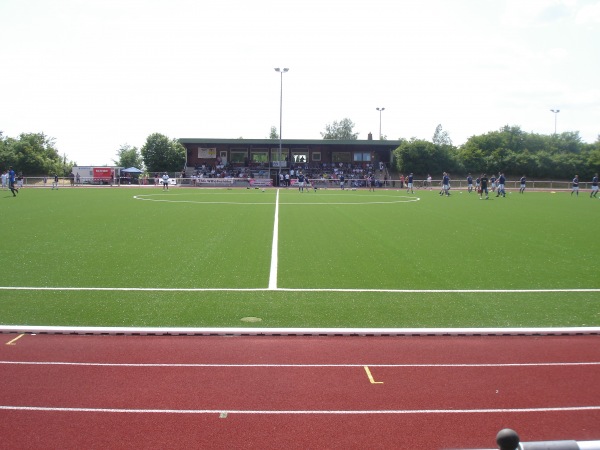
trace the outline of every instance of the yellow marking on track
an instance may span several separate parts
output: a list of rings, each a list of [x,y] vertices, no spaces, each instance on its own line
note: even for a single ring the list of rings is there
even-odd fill
[[[22,338],[25,334],[21,334],[17,336],[17,337],[6,343],[6,345],[16,345],[15,343],[18,339]]]
[[[368,377],[371,384],[383,384],[383,382],[381,382],[375,381],[372,375],[368,366],[364,366],[365,371]]]

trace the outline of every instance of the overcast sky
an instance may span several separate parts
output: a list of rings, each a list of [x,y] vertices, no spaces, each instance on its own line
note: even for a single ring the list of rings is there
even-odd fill
[[[578,131],[585,142],[595,142],[600,129],[600,0],[120,0],[0,0],[0,130],[13,138],[24,132],[42,132],[53,138],[60,154],[81,165],[110,165],[123,144],[142,147],[148,135],[157,131],[171,138],[268,138],[271,126],[279,127],[280,76],[273,68],[286,66],[291,70],[283,76],[283,139],[320,139],[326,125],[344,118],[352,119],[360,139],[379,135],[380,113],[375,109],[382,106],[382,134],[392,139],[417,137],[430,140],[439,123],[457,146],[470,136],[494,131],[507,124],[520,126],[526,132],[553,134],[556,116],[549,109],[561,109],[556,117],[558,132]]]

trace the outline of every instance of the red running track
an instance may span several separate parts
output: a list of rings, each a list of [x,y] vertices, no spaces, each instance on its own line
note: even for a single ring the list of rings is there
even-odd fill
[[[600,336],[486,337],[248,337],[0,335],[0,448],[262,448],[393,449],[494,448],[496,432],[505,427],[516,429],[524,441],[573,439],[600,440]]]

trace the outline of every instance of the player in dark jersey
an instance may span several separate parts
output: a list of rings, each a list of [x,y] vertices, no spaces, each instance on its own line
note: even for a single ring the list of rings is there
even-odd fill
[[[467,179],[467,189],[468,193],[471,193],[473,189],[473,179],[471,175],[472,174],[468,174]]]
[[[480,195],[480,199],[482,199],[482,198],[484,191],[486,196],[485,199],[489,199],[488,192],[488,178],[486,174],[485,173],[481,175],[480,180],[480,192],[479,190]]]
[[[596,172],[592,180],[592,188],[590,195],[590,199],[591,197],[595,197],[597,198],[599,187],[598,180],[599,182],[598,175]]]
[[[500,172],[498,180],[498,189],[496,197],[499,197],[501,194],[504,198],[506,196],[505,189],[505,178],[503,173],[501,172]]]
[[[305,177],[303,173],[299,173],[298,176],[298,188],[299,192],[303,192],[304,191]]]
[[[449,193],[450,187],[450,179],[448,173],[444,172],[443,174],[442,185],[442,190],[439,195],[443,195],[450,196],[450,191]]]
[[[519,193],[523,194],[526,188],[526,179],[525,175],[523,175],[520,180],[520,189]]]
[[[579,190],[579,180],[578,175],[575,175],[574,179],[572,181],[572,188],[571,195],[572,197],[573,193],[576,193],[576,196],[578,196]]]

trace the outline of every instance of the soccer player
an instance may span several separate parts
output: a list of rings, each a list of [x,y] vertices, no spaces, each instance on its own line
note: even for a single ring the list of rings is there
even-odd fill
[[[16,193],[18,193],[18,188],[15,188],[15,176],[16,176],[15,172],[12,167],[10,165],[8,174],[9,188],[11,191],[14,197],[16,197]]]
[[[375,192],[375,178],[374,174],[369,174],[367,181],[369,185],[369,191],[371,191]]]
[[[520,193],[523,194],[526,188],[526,179],[525,175],[523,175],[520,180]]]
[[[492,192],[495,192],[496,188],[496,179],[495,174],[492,174],[491,178],[490,176],[490,180],[491,188]]]
[[[58,189],[58,185],[59,179],[58,175],[55,173],[53,177],[52,187],[51,190]]]
[[[432,178],[430,174],[428,174],[427,177],[427,183],[429,187],[430,192],[432,189]]]
[[[443,195],[450,196],[450,191],[449,193],[450,187],[450,181],[449,174],[445,172],[443,173],[442,186],[442,192],[440,192],[440,195]]]
[[[480,189],[479,191],[480,195],[480,199],[484,198],[482,196],[485,191],[486,196],[485,199],[489,199],[488,192],[488,178],[486,174],[485,173],[481,175],[480,180]]]
[[[413,173],[410,173],[408,177],[407,186],[407,194],[410,190],[410,193],[414,193],[413,190]]]
[[[467,181],[468,193],[471,193],[473,189],[473,179],[470,173],[469,173],[467,177]]]
[[[162,176],[163,191],[166,190],[168,190],[169,178],[169,177],[167,173],[168,172],[164,172],[164,173]]]
[[[344,190],[345,182],[344,175],[342,174],[340,174],[339,181],[341,190]]]
[[[501,172],[499,173],[498,184],[498,189],[496,197],[499,197],[501,194],[504,198],[506,196],[505,189],[505,178],[504,174]]]
[[[572,197],[573,193],[576,193],[576,196],[578,196],[579,190],[579,180],[578,175],[575,175],[574,179],[572,181],[572,188],[571,195]]]
[[[592,197],[596,197],[597,199],[598,189],[599,191],[598,178],[598,174],[596,173],[592,179],[592,187],[591,189],[590,198]]]
[[[299,171],[298,176],[298,188],[299,192],[304,192],[305,177],[303,173]]]

